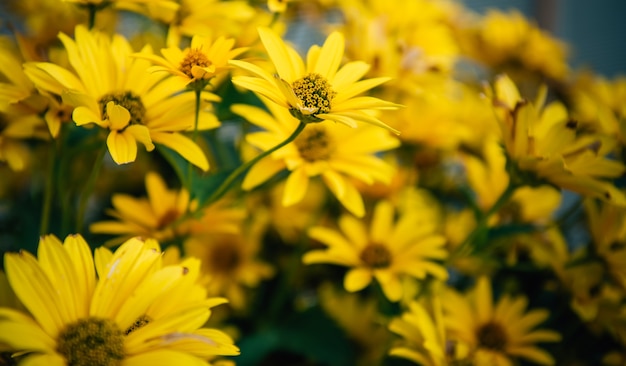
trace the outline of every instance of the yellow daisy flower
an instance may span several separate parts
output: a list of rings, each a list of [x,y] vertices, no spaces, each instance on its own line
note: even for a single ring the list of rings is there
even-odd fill
[[[143,365],[155,363],[178,364],[199,364],[218,355],[237,355],[239,350],[225,333],[214,329],[201,328],[211,315],[211,308],[226,301],[220,298],[207,298],[206,293],[197,282],[200,266],[199,260],[189,260],[178,266],[162,266],[160,249],[155,241],[129,240],[113,253],[104,248],[97,249],[93,258],[88,245],[80,235],[66,237],[63,244],[54,236],[42,237],[38,250],[38,259],[26,252],[5,254],[5,266],[9,283],[30,314],[0,307],[0,343],[8,345],[15,355],[29,364],[64,365]]]
[[[226,201],[222,200],[202,210],[202,217],[197,219],[191,217],[184,221],[184,215],[197,209],[197,201],[190,201],[189,192],[185,189],[169,189],[163,179],[157,173],[149,172],[146,176],[145,181],[147,197],[143,198],[138,198],[125,194],[114,194],[112,198],[113,209],[108,209],[108,214],[117,220],[98,221],[90,225],[91,233],[118,235],[115,239],[110,240],[106,245],[114,245],[133,237],[138,236],[145,238],[151,238],[164,242],[180,238],[192,233],[232,232],[237,231],[239,222],[245,215],[241,209],[233,208],[226,205]],[[180,220],[179,224],[171,225]]]
[[[157,65],[149,68],[148,71],[153,72],[166,72],[179,77],[185,87],[197,81],[201,81],[207,83],[214,77],[227,71],[230,67],[227,62],[236,57],[245,51],[246,48],[233,48],[235,40],[231,38],[220,37],[214,40],[209,37],[195,35],[191,40],[190,46],[182,50],[177,47],[169,47],[161,50],[162,57],[147,53],[134,54],[138,57],[148,60]]]
[[[168,46],[173,46],[180,45],[184,36],[191,38],[196,35],[212,35],[215,37],[238,38],[238,44],[249,44],[252,42],[241,42],[240,36],[244,28],[254,23],[259,14],[247,1],[195,0],[178,0],[180,6],[175,17],[169,24],[169,28],[166,42]]]
[[[384,324],[384,320],[379,311],[377,298],[363,298],[360,294],[348,293],[330,283],[324,283],[318,287],[319,304],[327,315],[336,322],[339,327],[347,334],[350,339],[355,342],[358,350],[357,361],[353,364],[356,366],[377,365],[382,363],[390,336]]]
[[[410,302],[407,309],[400,317],[392,319],[388,326],[390,331],[402,337],[400,341],[389,350],[390,355],[407,359],[424,366],[445,366],[467,357],[468,350],[467,345],[460,343],[453,343],[448,340],[445,331],[443,316],[443,310],[440,297],[432,294],[425,303],[415,300]]]
[[[554,359],[546,352],[534,345],[539,342],[558,342],[561,338],[557,332],[541,329],[533,329],[548,318],[549,312],[543,309],[536,309],[525,312],[528,302],[525,297],[513,297],[509,295],[503,295],[494,306],[493,302],[491,284],[487,277],[480,277],[474,289],[464,296],[451,289],[443,293],[442,301],[446,329],[451,340],[463,342],[469,346],[471,355],[475,365],[513,366],[512,358],[522,358],[543,365],[554,365]]]
[[[366,63],[357,61],[348,63],[339,69],[344,50],[344,36],[337,31],[328,36],[322,47],[312,45],[307,54],[306,64],[293,48],[285,44],[281,38],[268,28],[259,27],[259,35],[276,70],[276,76],[256,65],[245,61],[231,60],[230,63],[255,75],[253,76],[233,76],[233,83],[268,98],[273,102],[286,109],[295,117],[304,123],[319,122],[329,120],[356,127],[357,121],[369,123],[386,128],[399,135],[398,131],[388,126],[366,111],[380,109],[396,109],[398,105],[373,97],[357,96],[389,80],[384,77],[359,81],[370,68]]]
[[[378,181],[388,184],[393,177],[393,168],[374,154],[399,146],[399,140],[385,131],[368,125],[356,130],[349,129],[342,125],[330,124],[307,124],[294,141],[279,149],[252,166],[243,181],[243,188],[247,190],[256,187],[284,169],[289,171],[281,204],[288,206],[302,201],[306,194],[310,180],[319,175],[344,207],[357,216],[363,216],[365,212],[362,198],[352,179],[360,180],[368,184]],[[232,107],[234,112],[244,117],[252,123],[266,129],[266,131],[249,133],[246,137],[247,142],[263,151],[267,151],[288,138],[301,124],[288,110],[268,101],[266,104],[273,116],[259,108],[246,105],[236,105]]]
[[[581,134],[576,131],[577,124],[569,119],[567,110],[560,102],[553,102],[544,106],[547,91],[543,88],[533,104],[521,97],[517,88],[511,79],[504,75],[498,78],[495,83],[495,91],[487,90],[488,95],[493,98],[501,129],[501,134],[510,164],[509,167],[514,179],[524,179],[533,174],[538,178],[563,188],[608,201],[621,206],[626,206],[626,195],[605,179],[617,178],[626,171],[625,167],[621,162],[606,158],[613,149],[615,142],[605,137]],[[532,185],[536,183],[531,176]]]
[[[133,52],[128,42],[118,34],[112,38],[102,33],[90,32],[83,26],[77,26],[74,40],[64,34],[58,35],[66,49],[73,71],[51,63],[26,63],[25,71],[38,88],[63,97],[64,102],[74,107],[72,118],[78,126],[94,124],[108,130],[107,145],[112,158],[118,164],[130,163],[136,159],[138,142],[143,144],[149,152],[155,143],[171,148],[187,160],[204,170],[208,169],[208,162],[203,152],[192,140],[180,133],[194,128],[195,97],[189,93],[181,93],[175,80],[162,79],[147,72],[149,61],[130,57]],[[199,129],[216,128],[219,124],[214,114],[201,113]],[[203,99],[218,100],[217,96],[204,92]],[[150,54],[150,47],[145,47],[141,53]]]
[[[240,225],[244,228],[234,232],[209,233],[202,235],[197,234],[185,241],[184,248],[186,255],[200,259],[202,263],[202,272],[205,277],[205,286],[209,294],[215,296],[226,296],[229,300],[229,305],[236,309],[243,309],[247,303],[247,293],[249,289],[256,287],[261,281],[270,277],[274,274],[274,268],[258,258],[258,253],[261,249],[261,237],[264,232],[265,225],[264,220],[256,219],[249,223]]]
[[[593,239],[594,253],[601,258],[608,271],[615,281],[619,285],[626,291],[626,208],[605,204],[602,205],[590,199],[586,199],[584,204],[589,224],[589,229]]]
[[[351,267],[344,278],[344,287],[351,292],[358,291],[369,285],[374,277],[380,284],[385,295],[390,301],[399,301],[403,294],[401,280],[406,276],[424,280],[428,274],[440,279],[447,279],[446,269],[435,261],[445,259],[448,255],[444,248],[445,240],[442,236],[433,233],[430,227],[417,225],[416,216],[409,212],[404,212],[396,222],[394,222],[394,208],[388,201],[380,201],[375,208],[371,222],[368,224],[349,215],[344,215],[338,220],[341,232],[325,227],[314,227],[307,232],[311,238],[327,245],[327,249],[310,251],[304,255],[303,260],[305,264],[320,263],[328,263]]]

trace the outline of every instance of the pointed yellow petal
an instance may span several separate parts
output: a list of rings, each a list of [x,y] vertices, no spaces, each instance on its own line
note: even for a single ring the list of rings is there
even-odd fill
[[[291,54],[283,40],[271,29],[264,27],[259,27],[258,30],[260,38],[269,56],[276,68],[276,72],[280,75],[280,77],[290,83],[291,83],[300,76],[296,74],[295,69],[291,61]]]
[[[321,49],[313,72],[315,72],[323,76],[328,80],[333,80],[343,57],[345,42],[343,35],[339,32],[335,31],[329,35]]]
[[[198,145],[190,139],[181,134],[177,133],[153,132],[151,135],[154,142],[170,148],[175,151],[188,161],[205,171],[209,170],[209,164],[205,155]]]
[[[287,179],[285,185],[282,202],[283,206],[288,206],[292,205],[301,201],[305,195],[308,187],[309,179],[304,169],[300,168],[291,172],[291,173]]]

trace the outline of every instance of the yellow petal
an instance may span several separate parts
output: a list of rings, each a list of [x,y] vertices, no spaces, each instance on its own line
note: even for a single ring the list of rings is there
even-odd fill
[[[301,75],[297,75],[291,61],[291,56],[287,46],[279,36],[271,29],[264,27],[259,27],[258,30],[260,38],[272,62],[276,68],[276,72],[280,75],[280,77],[290,83],[296,80]]]
[[[75,108],[72,114],[72,118],[76,125],[80,126],[91,123],[102,123],[101,119],[99,114],[88,108],[83,106]]]
[[[329,35],[321,49],[314,70],[317,73],[323,76],[328,80],[333,80],[343,57],[345,42],[343,35],[339,32],[335,31]]]
[[[308,187],[309,179],[304,169],[300,168],[291,172],[291,173],[287,179],[285,185],[282,202],[283,206],[288,206],[292,205],[301,201],[305,195]]]
[[[116,104],[112,101],[109,101],[106,106],[106,112],[110,126],[110,130],[121,130],[125,128],[129,123],[131,118],[130,113],[127,109],[120,105]]]
[[[205,155],[198,145],[192,140],[181,134],[177,133],[153,132],[151,135],[153,142],[166,146],[175,151],[179,154],[186,160],[190,162],[204,171],[209,170],[209,164]]]
[[[114,130],[109,133],[107,140],[108,149],[113,160],[118,164],[126,164],[135,161],[137,154],[137,145],[135,140],[130,133],[120,132]]]
[[[344,278],[344,287],[347,291],[352,292],[359,291],[368,286],[371,282],[372,278],[372,273],[370,269],[364,268],[354,268],[347,272]]]
[[[129,133],[137,141],[141,143],[145,146],[147,151],[152,151],[155,147],[150,136],[150,131],[146,126],[142,125],[132,125],[125,128],[125,133]]]

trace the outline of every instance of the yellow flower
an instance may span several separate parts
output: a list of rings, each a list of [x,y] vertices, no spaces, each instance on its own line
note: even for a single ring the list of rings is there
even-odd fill
[[[386,351],[390,335],[384,326],[382,317],[379,312],[377,298],[363,298],[360,294],[348,293],[330,283],[324,283],[318,287],[318,293],[320,304],[326,314],[337,323],[340,328],[345,331],[351,340],[355,341],[359,350],[356,365],[364,366],[376,364],[381,364],[383,358]]]
[[[496,139],[485,140],[481,158],[471,154],[463,156],[465,164],[468,183],[477,194],[477,205],[483,212],[487,212],[496,202],[506,189],[509,184],[510,178],[506,170],[506,157],[504,152]],[[516,188],[511,198],[490,220],[490,224],[508,224],[512,222],[537,223],[545,223],[552,219],[552,215],[560,205],[562,195],[555,188],[548,185],[542,185],[536,187],[524,186]]]
[[[114,194],[112,198],[113,209],[108,210],[108,214],[117,220],[102,221],[91,224],[90,231],[94,233],[119,235],[114,239],[110,240],[106,245],[114,245],[135,236],[157,239],[162,242],[171,241],[192,233],[231,232],[236,231],[237,226],[243,215],[241,210],[228,207],[223,200],[203,209],[201,219],[183,219],[187,211],[194,212],[197,208],[197,201],[190,201],[189,192],[185,189],[168,189],[163,179],[157,173],[149,172],[146,176],[145,181],[147,198],[136,198],[126,194]],[[176,225],[172,225],[180,220]]]
[[[616,283],[626,290],[626,208],[605,204],[601,205],[588,198],[584,203],[589,225],[589,229],[592,236],[594,249],[595,254],[599,256]]]
[[[306,65],[294,49],[285,44],[271,29],[261,27],[258,31],[261,39],[276,70],[276,76],[258,66],[248,62],[233,60],[229,62],[255,75],[253,76],[235,76],[232,81],[237,85],[260,94],[288,111],[299,120],[305,123],[320,122],[326,120],[342,123],[352,127],[357,127],[357,121],[369,123],[386,128],[398,135],[399,132],[383,123],[366,111],[378,109],[396,109],[398,105],[373,97],[357,96],[389,80],[385,78],[368,79],[359,81],[370,68],[366,63],[357,61],[348,63],[339,69],[343,56],[345,38],[339,33],[334,31],[326,40],[322,47],[314,46],[308,50]]]
[[[63,2],[72,3],[85,6],[95,6],[99,9],[111,5],[117,9],[136,12],[150,17],[159,20],[167,22],[171,21],[174,17],[180,5],[176,1],[170,0],[62,0]]]
[[[265,223],[256,216],[251,222],[240,225],[240,229],[236,232],[218,232],[203,234],[196,234],[185,241],[184,246],[185,253],[190,257],[199,258],[202,262],[202,272],[205,277],[204,283],[209,295],[227,297],[231,306],[236,309],[243,309],[247,303],[247,290],[258,286],[261,281],[270,277],[275,273],[273,267],[258,258],[258,253],[261,249],[261,237],[264,232]]]
[[[567,57],[567,50],[564,44],[531,23],[518,11],[511,11],[507,13],[496,10],[491,10],[482,18],[478,24],[473,25],[466,29],[461,29],[460,38],[470,56],[500,70],[510,68],[532,71],[553,79],[564,79],[568,74]]]
[[[399,318],[392,319],[388,326],[390,331],[401,336],[403,340],[389,350],[389,355],[405,358],[424,366],[445,366],[463,358],[467,357],[468,349],[467,345],[448,341],[445,332],[441,300],[438,295],[430,295],[427,301],[419,302],[415,300],[409,303],[408,308]]]
[[[340,232],[332,229],[318,226],[309,230],[309,237],[324,244],[329,248],[322,250],[314,250],[305,254],[303,260],[305,264],[320,263],[328,263],[351,267],[344,278],[344,287],[351,292],[358,291],[369,285],[374,277],[379,282],[386,297],[392,301],[399,301],[403,294],[401,280],[406,276],[423,279],[429,274],[439,279],[447,279],[446,269],[435,261],[447,258],[444,237],[432,233],[432,227],[417,225],[419,213],[404,212],[398,220],[394,221],[394,208],[388,201],[381,201],[376,205],[371,222],[368,224],[349,215],[343,215],[339,220]]]
[[[306,194],[310,179],[319,175],[344,207],[357,216],[364,216],[364,204],[359,192],[351,180],[356,179],[371,184],[377,180],[389,184],[394,169],[374,154],[397,147],[400,141],[384,130],[367,125],[354,131],[342,125],[330,124],[307,124],[295,140],[261,160],[250,169],[243,181],[243,189],[251,189],[259,185],[284,169],[289,171],[283,195],[282,204],[288,206],[302,201]],[[247,142],[265,152],[282,142],[295,131],[300,122],[290,115],[289,111],[269,101],[266,105],[273,115],[255,107],[244,105],[236,105],[232,108],[234,112],[244,117],[254,124],[262,127],[268,131],[250,133],[246,137]]]
[[[552,102],[545,106],[546,90],[542,89],[534,103],[523,99],[514,83],[506,76],[500,76],[495,83],[495,92],[488,90],[498,114],[503,141],[510,164],[509,171],[513,170],[513,179],[518,179],[524,175],[533,174],[537,177],[554,185],[586,195],[599,198],[621,206],[626,206],[626,196],[612,184],[604,179],[619,177],[626,169],[621,162],[606,157],[613,149],[616,142],[604,137],[582,134],[578,134],[576,130],[577,124],[569,119],[567,109],[560,102]],[[535,179],[531,184],[537,184]]]
[[[416,83],[416,76],[447,74],[452,70],[459,51],[451,25],[458,12],[453,2],[445,1],[441,2],[426,0],[399,0],[393,2],[382,0],[368,0],[366,1],[341,1],[340,6],[345,19],[340,30],[350,40],[346,52],[350,59],[362,60],[373,66],[370,75],[393,77],[392,85],[413,93],[418,89],[428,91],[424,86],[423,81]]]
[[[549,312],[543,309],[536,309],[525,312],[528,302],[525,297],[512,297],[508,295],[503,295],[494,306],[493,302],[491,284],[488,278],[480,277],[477,281],[475,288],[464,296],[451,289],[443,293],[442,301],[446,328],[451,340],[463,342],[469,346],[471,355],[475,365],[509,366],[513,364],[511,358],[519,357],[543,365],[554,365],[554,360],[549,354],[535,345],[539,342],[558,342],[561,338],[559,334],[551,330],[533,329],[548,318]]]
[[[129,240],[113,253],[104,248],[97,249],[93,258],[88,245],[79,235],[67,237],[63,244],[54,236],[43,237],[40,241],[37,258],[26,252],[5,254],[5,266],[9,283],[30,314],[26,314],[7,308],[0,308],[0,343],[8,345],[15,355],[33,364],[60,365],[144,365],[158,362],[170,364],[201,363],[218,355],[237,355],[239,350],[224,332],[202,327],[212,314],[210,308],[226,301],[220,298],[207,298],[206,293],[197,282],[200,266],[199,260],[189,260],[181,265],[162,267],[160,249],[155,241]]]
[[[73,71],[51,63],[29,63],[25,65],[27,74],[40,89],[62,96],[64,102],[74,107],[72,117],[78,126],[94,124],[108,130],[107,145],[113,160],[119,164],[129,163],[136,159],[138,143],[142,143],[150,152],[156,143],[171,148],[187,160],[204,170],[208,170],[208,162],[202,150],[189,138],[183,135],[182,131],[194,129],[195,97],[189,93],[181,93],[175,80],[156,77],[146,71],[149,66],[148,61],[130,57],[133,52],[126,40],[118,35],[111,38],[102,33],[90,32],[81,25],[75,30],[75,41],[63,33],[59,36],[66,49]],[[201,113],[199,129],[214,128],[220,124],[211,113]],[[217,100],[216,96],[204,92],[203,98]],[[151,54],[149,47],[145,47],[141,53]]]
[[[143,53],[135,54],[135,56],[148,60],[157,65],[149,68],[149,72],[163,71],[179,77],[183,82],[185,86],[198,80],[208,82],[213,78],[218,75],[225,72],[229,69],[228,61],[239,55],[247,49],[243,48],[233,48],[235,40],[231,38],[220,37],[212,41],[210,37],[196,35],[192,38],[190,46],[182,50],[177,47],[169,47],[161,50],[162,57],[147,53]]]
[[[178,0],[180,6],[174,19],[169,24],[167,40],[167,46],[177,46],[181,44],[181,39],[185,36],[190,38],[196,35],[212,35],[216,37],[236,38],[241,41],[239,37],[245,27],[254,22],[259,15],[250,4],[246,1],[196,0]],[[236,42],[239,44],[251,44],[248,42]]]

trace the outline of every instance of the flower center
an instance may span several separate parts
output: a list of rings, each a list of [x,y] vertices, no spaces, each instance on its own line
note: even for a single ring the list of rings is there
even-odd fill
[[[180,64],[179,69],[182,72],[190,78],[194,78],[192,71],[193,66],[204,67],[210,66],[211,62],[207,56],[198,48],[194,48],[189,50]]]
[[[108,102],[112,101],[128,110],[130,114],[130,124],[141,124],[146,114],[146,109],[139,96],[130,91],[125,91],[127,92],[113,93],[104,95],[99,101],[102,112],[102,119],[104,120],[108,119],[107,109],[106,106]]]
[[[327,113],[331,110],[331,103],[336,94],[327,79],[316,73],[309,73],[302,78],[293,82],[292,87],[294,93],[298,99],[302,102],[302,106],[292,106],[291,113],[295,117],[306,122],[319,122],[323,120],[313,115]]]
[[[180,214],[177,210],[173,209],[169,209],[160,217],[157,224],[157,229],[161,229],[166,227],[175,221],[179,218]]]
[[[507,343],[507,335],[504,329],[499,323],[490,322],[481,326],[477,331],[477,338],[479,343],[482,347],[496,351],[504,351],[505,347]]]
[[[149,323],[152,319],[146,315],[142,315],[136,319],[133,324],[124,331],[124,335],[127,336],[131,333],[143,327]]]
[[[57,351],[65,357],[68,365],[77,366],[110,366],[119,365],[124,356],[124,337],[123,333],[112,320],[93,317],[82,319],[69,325],[59,334],[57,342]]]
[[[241,255],[238,249],[238,246],[234,238],[224,237],[212,247],[210,254],[210,260],[209,260],[211,272],[216,273],[228,274],[238,267],[241,262]]]
[[[307,125],[305,129],[298,135],[294,142],[302,158],[308,162],[312,162],[329,159],[334,149],[334,145],[323,127],[319,126]]]
[[[368,266],[375,269],[382,268],[386,268],[390,265],[392,260],[392,256],[390,252],[387,247],[381,244],[375,243],[370,243],[361,251],[360,255],[360,259]]]

